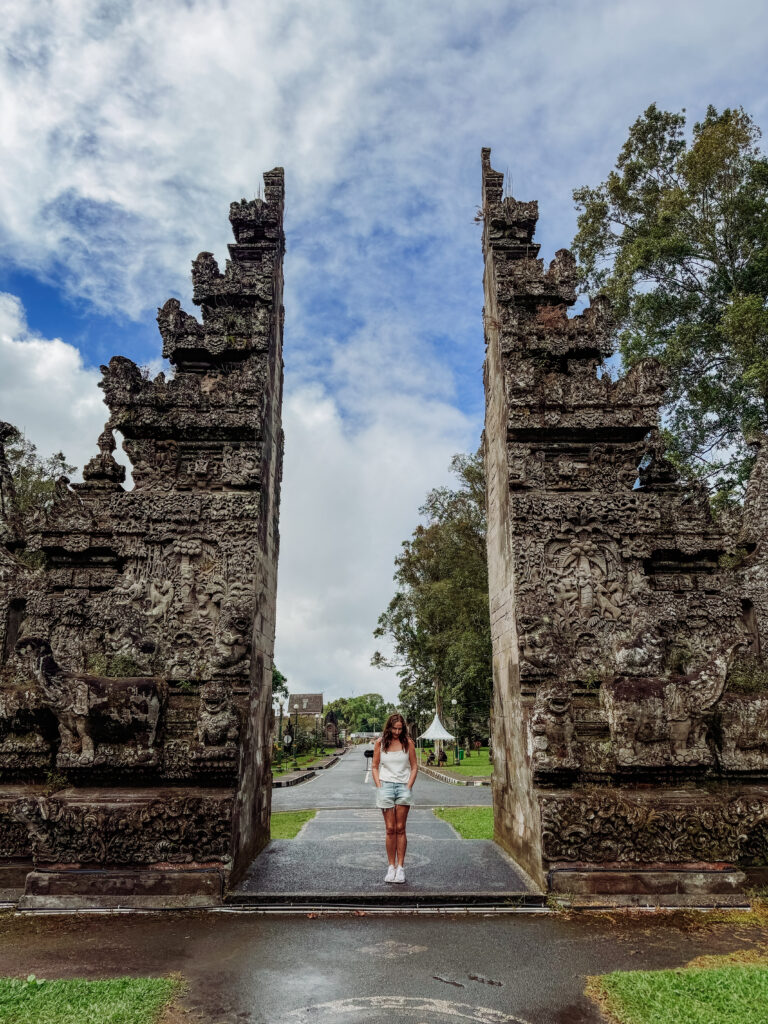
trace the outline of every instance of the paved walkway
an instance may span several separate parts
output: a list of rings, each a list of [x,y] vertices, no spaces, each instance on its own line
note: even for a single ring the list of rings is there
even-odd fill
[[[405,884],[386,884],[383,879],[387,866],[382,815],[378,810],[319,811],[294,840],[274,840],[258,858],[236,891],[234,903],[263,902],[278,896],[288,901],[391,903],[428,901],[455,903],[457,896],[472,896],[487,903],[502,902],[519,894],[535,891],[508,856],[493,842],[486,840],[462,840],[448,823],[436,817],[430,808],[411,810],[408,820],[408,850],[405,863],[407,880]]]
[[[462,840],[449,824],[433,815],[433,806],[492,805],[489,787],[471,788],[442,783],[420,773],[413,789],[414,803],[408,819],[408,847],[405,885],[383,882],[387,866],[382,815],[375,805],[375,788],[366,770],[370,762],[363,755],[364,747],[356,747],[343,756],[337,764],[298,786],[273,791],[272,810],[317,809],[318,813],[294,840],[273,840],[261,854],[231,898],[235,904],[289,902],[324,904],[455,904],[461,902],[501,903],[536,891],[511,860],[494,842],[483,840]]]
[[[366,781],[366,766],[368,762],[363,756],[364,746],[351,748],[332,768],[317,773],[313,779],[295,786],[272,790],[272,811],[303,809],[334,809],[373,808],[375,804],[375,790],[370,776]],[[414,808],[442,806],[492,806],[492,798],[490,786],[470,787],[442,783],[420,772],[413,790]]]

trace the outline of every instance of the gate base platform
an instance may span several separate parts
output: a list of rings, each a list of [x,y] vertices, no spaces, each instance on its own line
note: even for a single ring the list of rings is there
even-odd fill
[[[27,875],[24,893],[18,904],[18,910],[47,910],[126,909],[145,910],[210,908],[221,905],[224,883],[223,872],[218,868],[202,867],[185,869],[172,868],[160,870],[58,868],[50,870],[34,870]]]
[[[547,876],[548,888],[556,897],[576,905],[600,905],[664,907],[745,905],[748,901],[745,891],[751,887],[747,874],[733,865],[697,863],[693,864],[625,865],[610,865],[564,864],[551,866]]]

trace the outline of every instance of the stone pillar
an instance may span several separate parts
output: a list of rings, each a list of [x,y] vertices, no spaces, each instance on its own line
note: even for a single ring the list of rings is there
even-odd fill
[[[157,313],[164,353],[174,370],[151,379],[130,360],[116,356],[101,371],[110,418],[80,485],[61,480],[52,509],[28,531],[28,547],[43,554],[46,564],[26,586],[25,616],[4,666],[0,705],[22,689],[37,718],[14,719],[9,728],[15,742],[0,742],[2,777],[15,783],[5,808],[20,828],[15,856],[33,858],[37,870],[27,890],[43,902],[91,885],[151,899],[175,889],[182,900],[192,899],[193,875],[199,876],[203,901],[241,873],[268,838],[271,788],[269,740],[282,451],[283,171],[265,173],[265,198],[231,204],[230,217],[235,238],[223,273],[210,253],[201,253],[192,265],[195,303],[201,307],[200,322],[171,298]],[[124,490],[125,471],[114,461],[114,431],[119,431],[133,467],[133,490]],[[3,748],[19,750],[26,743],[33,754],[3,759]],[[76,865],[108,872],[77,879]],[[56,862],[56,879],[43,869]]]
[[[575,302],[576,267],[569,251],[559,250],[546,270],[534,237],[538,204],[503,197],[503,176],[491,168],[489,150],[483,150],[483,246],[485,259],[486,415],[484,444],[488,492],[488,561],[494,668],[495,831],[498,839],[538,881],[569,891],[695,895],[730,891],[744,882],[744,871],[768,856],[768,745],[765,740],[768,676],[760,655],[759,632],[768,607],[763,543],[767,522],[760,455],[741,521],[715,521],[702,486],[679,479],[665,458],[657,424],[665,386],[660,366],[650,359],[615,381],[604,361],[612,352],[610,309],[601,297],[577,317],[567,312]]]

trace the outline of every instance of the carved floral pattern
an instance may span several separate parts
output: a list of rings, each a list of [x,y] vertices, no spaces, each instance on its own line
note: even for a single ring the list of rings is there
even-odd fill
[[[25,825],[35,863],[76,863],[123,864],[184,863],[196,861],[224,861],[228,859],[233,801],[232,796],[190,794],[179,791],[142,802],[111,803],[108,792],[104,800],[82,801],[52,797],[32,797],[18,801],[13,808],[14,818]]]
[[[551,796],[539,794],[544,857],[550,861],[654,863],[684,863],[722,861],[742,864],[765,863],[768,859],[768,791],[718,799],[702,793],[677,803],[661,794],[655,800],[652,796],[634,797],[620,790]]]

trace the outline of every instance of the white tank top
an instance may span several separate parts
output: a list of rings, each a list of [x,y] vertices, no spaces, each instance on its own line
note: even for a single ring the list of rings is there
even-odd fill
[[[400,742],[393,741],[388,752],[384,750],[382,745],[380,749],[379,777],[381,782],[392,782],[407,783],[411,773],[409,752],[402,749]]]

